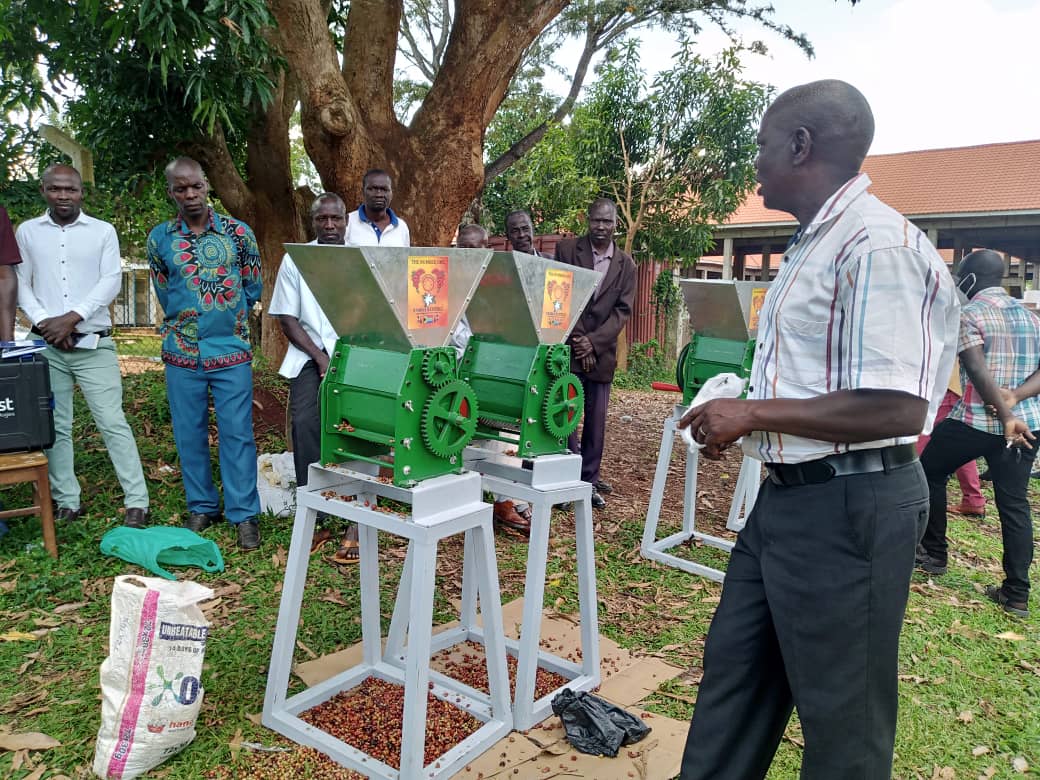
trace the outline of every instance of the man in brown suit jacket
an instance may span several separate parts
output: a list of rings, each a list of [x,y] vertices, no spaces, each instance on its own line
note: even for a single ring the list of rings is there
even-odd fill
[[[569,448],[582,454],[582,479],[594,485],[592,504],[596,509],[606,506],[602,494],[611,492],[612,487],[601,479],[600,472],[611,383],[617,366],[617,338],[631,314],[636,285],[636,269],[632,258],[614,245],[613,237],[617,222],[617,208],[612,200],[601,198],[594,201],[588,209],[589,234],[560,242],[556,247],[555,260],[599,271],[602,275],[596,290],[575,326],[569,339],[572,352],[572,369],[582,382],[585,396],[583,425],[580,446],[576,432],[570,436]]]

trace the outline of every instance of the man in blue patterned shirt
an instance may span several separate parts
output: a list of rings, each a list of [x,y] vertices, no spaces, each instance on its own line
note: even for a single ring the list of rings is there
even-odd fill
[[[947,479],[959,466],[984,456],[991,474],[1002,533],[1005,578],[1001,586],[990,585],[986,595],[1010,613],[1024,618],[1028,615],[1029,569],[1034,551],[1028,485],[1036,450],[1029,446],[1011,446],[1021,441],[1007,423],[986,410],[998,388],[1009,388],[1003,400],[1034,437],[1040,429],[1040,401],[1028,382],[1040,368],[1040,321],[1001,287],[1005,264],[999,253],[981,249],[964,257],[958,273],[958,285],[971,301],[962,309],[958,350],[961,357],[961,382],[965,392],[948,417],[936,426],[920,460],[929,484],[930,501],[929,520],[917,557],[917,567],[933,575],[945,574],[947,567]]]
[[[208,437],[209,393],[213,398],[219,437],[219,458],[224,497],[224,515],[237,529],[238,545],[245,550],[259,547],[256,453],[252,422],[252,358],[248,319],[250,310],[260,298],[262,289],[260,257],[253,231],[242,222],[214,211],[208,204],[209,185],[198,161],[180,156],[165,168],[169,194],[179,210],[176,217],[155,227],[149,234],[147,251],[153,285],[164,313],[162,354],[175,441],[181,465],[189,515],[183,525],[198,533],[221,519],[219,494],[213,482]]]

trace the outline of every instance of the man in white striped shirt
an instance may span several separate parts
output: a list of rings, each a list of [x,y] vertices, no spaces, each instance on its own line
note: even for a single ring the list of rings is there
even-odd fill
[[[937,411],[953,364],[959,313],[952,279],[937,252],[915,226],[867,192],[870,179],[858,171],[873,138],[873,116],[863,95],[843,81],[821,81],[794,88],[780,95],[764,115],[758,139],[757,177],[766,206],[793,214],[800,222],[762,307],[748,399],[712,401],[682,418],[711,458],[742,437],[744,452],[765,462],[768,476],[731,556],[720,603],[707,638],[701,684],[682,767],[682,780],[751,780],[765,776],[793,708],[797,707],[805,740],[802,780],[888,780],[891,776],[897,708],[898,642],[917,545],[928,516],[928,490],[913,443]]]

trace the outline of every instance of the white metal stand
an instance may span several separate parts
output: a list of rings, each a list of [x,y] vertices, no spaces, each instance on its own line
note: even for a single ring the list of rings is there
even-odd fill
[[[435,780],[452,776],[513,729],[490,504],[482,503],[479,475],[471,473],[427,479],[410,490],[381,483],[374,477],[360,472],[311,465],[306,488],[297,491],[297,509],[269,670],[262,720],[266,726],[303,745],[314,747],[343,765],[370,777],[385,780]],[[317,511],[359,523],[363,663],[288,698],[287,693]],[[441,539],[462,532],[480,597],[490,694],[466,696],[429,680],[437,544]],[[400,771],[303,721],[298,715],[371,677],[405,685]],[[399,665],[381,661],[378,530],[409,539],[409,551],[397,598],[411,639]],[[466,710],[485,725],[430,764],[423,766],[428,693]],[[413,512],[407,517],[374,511],[377,495],[409,504]],[[356,495],[355,501],[342,501],[334,496]]]
[[[728,552],[734,548],[731,541],[696,530],[696,508],[698,451],[687,452],[685,474],[682,531],[658,540],[656,535],[668,474],[668,469],[675,441],[679,434],[677,424],[686,408],[679,404],[665,421],[641,546],[642,556],[718,582],[724,581],[725,571],[679,557],[666,551],[693,538],[709,546]],[[738,532],[743,528],[756,500],[761,480],[761,463],[745,455],[736,483],[727,521],[727,528]],[[680,439],[681,446],[687,446]]]
[[[463,453],[466,468],[481,472],[483,490],[530,502],[532,518],[524,596],[524,608],[519,642],[506,638],[506,648],[518,659],[513,710],[514,727],[519,730],[528,729],[551,715],[551,699],[564,687],[577,691],[592,690],[601,683],[600,667],[591,486],[580,480],[581,458],[576,455],[548,455],[524,460],[473,445]],[[581,664],[573,663],[540,648],[541,628],[551,511],[553,506],[571,501],[575,509],[575,522],[581,649]],[[476,618],[478,595],[482,612],[488,606],[475,587],[475,563],[480,557],[473,555],[472,543],[467,538],[464,558],[462,603],[459,627],[434,635],[433,653],[468,640],[483,643],[486,635]],[[399,614],[404,607],[399,595],[387,640],[385,660],[399,663],[404,656],[405,641]],[[561,675],[570,682],[535,700],[536,675],[539,667]],[[473,697],[481,694],[435,672],[432,679],[448,688]]]

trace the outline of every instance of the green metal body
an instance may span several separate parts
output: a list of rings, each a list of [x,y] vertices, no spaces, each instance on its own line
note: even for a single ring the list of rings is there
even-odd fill
[[[683,404],[688,405],[706,381],[719,374],[730,372],[746,380],[750,375],[756,343],[754,338],[744,341],[705,336],[695,333],[680,354],[676,368],[676,381],[683,394]]]
[[[393,481],[395,485],[410,486],[421,480],[462,470],[462,451],[475,432],[477,407],[475,395],[457,376],[455,353],[451,348],[430,347],[401,352],[353,345],[341,338],[333,355],[320,392],[322,429],[321,456],[323,464],[355,460],[374,462],[393,469]]]
[[[578,427],[583,409],[584,398],[580,382],[569,370],[570,348],[563,344],[518,345],[505,343],[483,336],[472,336],[461,362],[459,375],[475,392],[479,407],[478,427],[475,438],[504,441],[517,446],[516,456],[526,457],[567,452],[567,437]]]

